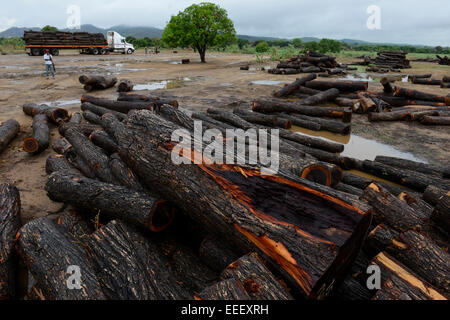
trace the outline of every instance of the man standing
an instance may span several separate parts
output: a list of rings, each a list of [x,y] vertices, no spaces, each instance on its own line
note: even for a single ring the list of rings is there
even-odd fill
[[[55,73],[54,64],[52,59],[52,55],[50,53],[49,49],[46,49],[45,52],[44,57],[46,68],[46,76],[48,80],[49,78],[49,71],[51,72],[53,80],[55,77]]]

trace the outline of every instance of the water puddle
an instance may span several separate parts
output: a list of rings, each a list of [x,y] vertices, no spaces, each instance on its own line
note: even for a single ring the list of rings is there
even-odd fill
[[[342,77],[335,78],[336,80],[353,81],[362,81],[375,82],[379,82],[383,77],[387,77],[395,81],[404,82],[402,83],[408,82],[408,75],[395,75],[395,76],[387,74],[376,74],[377,76],[370,75],[366,73],[362,72],[363,73],[354,73],[348,74]]]
[[[362,171],[356,170],[346,170],[346,172],[365,178],[369,179],[373,181],[383,182],[384,183],[398,187],[398,188],[412,191],[412,190],[402,185],[400,185],[394,182],[378,177]]]
[[[266,85],[273,86],[282,84],[287,83],[291,83],[288,81],[270,80],[255,80],[257,81],[252,81],[251,84],[256,85]]]
[[[148,90],[153,91],[151,90],[166,89],[170,89],[179,88],[183,86],[185,82],[191,81],[195,80],[194,79],[187,77],[182,78],[173,80],[166,80],[154,82],[150,82],[145,84],[140,84],[134,85],[134,86],[133,90],[138,91]]]
[[[315,131],[295,126],[293,126],[291,131],[306,135],[323,138],[322,139],[334,141],[345,145],[344,151],[340,155],[362,160],[374,160],[376,156],[380,155],[400,158],[420,162],[427,163],[425,160],[418,157],[411,153],[401,151],[389,145],[377,141],[364,138],[354,134],[348,135],[342,135],[333,133],[326,131]]]
[[[180,61],[172,61],[170,62],[169,63],[169,64],[176,65],[180,65],[183,63]]]

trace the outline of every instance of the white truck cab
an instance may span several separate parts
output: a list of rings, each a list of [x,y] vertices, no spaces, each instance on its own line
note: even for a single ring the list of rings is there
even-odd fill
[[[107,34],[107,40],[110,53],[111,52],[117,52],[126,54],[130,54],[134,53],[135,49],[133,45],[127,42],[126,43],[126,38],[122,36],[118,33],[114,31],[108,31]]]

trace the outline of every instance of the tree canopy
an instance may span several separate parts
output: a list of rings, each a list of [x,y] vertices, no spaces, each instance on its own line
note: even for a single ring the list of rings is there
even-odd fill
[[[55,27],[48,25],[44,26],[41,30],[42,32],[51,31],[57,31],[59,30]]]
[[[187,8],[176,16],[172,16],[163,33],[162,40],[171,47],[185,47],[192,46],[200,53],[201,62],[206,62],[205,58],[207,49],[214,46],[225,46],[232,43],[236,40],[236,33],[233,22],[229,19],[226,10],[213,3],[204,2],[206,3],[194,4]]]

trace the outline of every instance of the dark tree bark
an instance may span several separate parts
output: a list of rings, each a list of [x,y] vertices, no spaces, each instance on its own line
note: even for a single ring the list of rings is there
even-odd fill
[[[450,191],[449,191],[437,201],[436,206],[431,216],[431,219],[442,228],[447,232],[450,233]]]
[[[101,117],[92,112],[87,110],[88,111],[83,111],[83,113],[82,114],[84,119],[88,122],[95,125],[100,125],[101,123]]]
[[[53,123],[58,124],[61,122],[65,122],[69,120],[70,116],[67,110],[62,108],[50,107],[46,105],[39,105],[32,103],[23,105],[23,112],[27,115],[34,117],[39,114],[45,114]]]
[[[375,159],[376,162],[383,163],[394,167],[406,169],[408,170],[420,172],[429,175],[433,175],[440,176],[446,178],[450,178],[450,166],[429,164],[414,161],[410,160],[392,157],[384,156],[377,156]]]
[[[295,102],[280,102],[268,100],[258,100],[253,102],[253,111],[264,113],[274,113],[283,112],[300,114],[315,117],[323,117],[342,118],[344,114],[344,108],[337,108],[310,106],[305,106]]]
[[[220,235],[238,247],[253,249],[258,248],[273,260],[277,267],[287,273],[296,285],[310,298],[323,298],[328,294],[333,282],[341,278],[345,269],[354,259],[366,234],[372,216],[365,205],[355,200],[350,203],[311,188],[311,183],[301,180],[261,175],[259,171],[235,165],[196,164],[184,165],[175,165],[170,158],[175,145],[171,140],[172,131],[178,127],[147,111],[134,111],[129,116],[129,125],[125,125],[112,116],[107,115],[103,117],[104,128],[118,144],[121,156],[138,175],[146,186],[155,189],[169,197],[174,204],[182,205],[188,214],[213,233]],[[314,226],[310,222],[309,215],[315,215]],[[282,218],[278,212],[280,205],[284,213]],[[190,158],[190,154],[182,155]],[[284,196],[279,197],[278,192]]]
[[[122,113],[127,113],[131,110],[136,109],[144,109],[153,110],[158,104],[151,102],[139,102],[117,101],[104,99],[91,96],[87,95],[83,95],[81,98],[81,102],[84,103],[88,102],[98,106]]]
[[[70,164],[66,158],[62,155],[50,155],[47,159],[45,169],[47,174],[51,175],[50,174],[57,171],[71,172],[74,174],[79,173],[77,174],[81,175],[81,172],[80,172]]]
[[[113,221],[94,233],[88,240],[88,249],[98,278],[106,297],[115,300],[180,300],[189,299],[189,295],[177,282],[166,266],[167,262],[161,255],[155,245],[136,230],[119,221]]]
[[[221,277],[223,279],[237,279],[242,283],[247,293],[252,300],[293,300],[291,294],[281,284],[267,268],[256,253],[251,253],[240,258],[231,264],[222,272]]]
[[[78,124],[82,122],[83,118],[80,112],[75,112],[71,114],[70,118],[71,119],[67,122],[72,123]]]
[[[118,98],[117,101],[143,102],[141,101],[148,102],[153,102],[157,104],[159,106],[161,106],[165,104],[171,105],[176,108],[178,108],[179,104],[177,100],[173,99],[167,98],[154,97],[140,94],[132,93],[120,93]]]
[[[442,189],[432,185],[429,185],[424,192],[423,197],[425,201],[434,206],[447,194],[447,187],[446,189]]]
[[[390,80],[386,77],[383,77],[380,81],[381,85],[382,83],[384,93],[388,94],[392,94],[394,92],[394,88],[393,90]]]
[[[310,123],[317,123],[320,125],[319,130],[329,131],[335,133],[345,134],[349,134],[351,130],[351,124],[341,122],[333,120],[324,119],[317,117],[310,117],[305,115],[297,114],[292,115],[286,115],[287,118],[292,121],[295,126],[298,121],[306,121]],[[283,113],[275,113],[277,116],[282,117],[286,114]],[[348,112],[348,110],[344,110],[344,114]]]
[[[340,153],[344,151],[344,145],[332,141],[305,135],[300,134],[289,131],[288,130],[280,129],[279,133],[282,138],[294,141],[303,145],[310,147],[315,148],[333,153]]]
[[[110,156],[109,166],[110,165],[113,174],[116,179],[120,184],[129,188],[136,191],[146,191],[139,182],[137,178],[130,168],[125,164],[117,153],[115,153]]]
[[[369,251],[374,256],[386,250],[386,249],[399,234],[399,232],[395,230],[390,227],[383,224],[379,224],[368,234],[365,247],[365,250]]]
[[[415,100],[419,100],[445,103],[446,105],[450,105],[450,97],[441,96],[427,93],[415,90],[397,87],[395,90],[395,96],[402,97]]]
[[[104,115],[106,113],[111,113],[115,115],[120,121],[123,121],[127,119],[127,118],[126,114],[108,109],[103,107],[98,106],[94,104],[87,102],[85,102],[81,104],[81,110],[84,111],[90,111],[96,114],[100,117]]]
[[[292,83],[287,85],[281,89],[281,90],[274,93],[275,98],[276,97],[282,97],[287,96],[291,94],[302,86],[308,81],[312,81],[312,80],[316,79],[317,75],[313,73],[301,78],[298,79]]]
[[[95,75],[91,76],[83,75],[79,77],[79,82],[84,85],[84,89],[89,92],[93,90],[103,90],[114,86],[117,82],[117,78],[112,76],[105,76]]]
[[[161,231],[168,227],[172,222],[174,217],[174,208],[166,201],[162,200],[147,193],[138,192],[122,186],[113,185],[63,172],[54,172],[48,179],[45,188],[49,196],[52,200],[71,204],[76,207],[97,211],[108,216],[113,219],[120,219],[127,221],[145,229],[149,229],[155,232]]]
[[[323,91],[328,89],[335,88],[339,90],[339,92],[347,92],[366,91],[368,88],[368,82],[364,81],[320,81],[314,80],[316,81],[309,81],[305,83],[306,87]]]
[[[426,125],[437,125],[446,126],[450,125],[450,117],[432,116],[425,116],[419,121],[423,124]]]
[[[73,128],[81,132],[85,135],[88,136],[95,130],[102,130],[101,126],[96,125],[88,123],[82,123],[78,124],[72,123],[64,123],[58,127],[58,132],[64,137],[66,133],[66,131],[72,128]]]
[[[384,112],[380,113],[372,112],[368,114],[368,119],[370,122],[383,121],[402,121],[407,120],[408,116],[410,112],[408,111],[394,111],[392,112]]]
[[[205,237],[200,246],[199,253],[200,259],[208,266],[215,271],[219,273],[223,271],[226,267],[239,258],[239,257],[225,242],[221,241],[215,237],[210,235],[211,236]]]
[[[84,219],[84,217],[75,210],[70,208],[68,208],[59,216],[56,223],[75,239],[85,244],[89,236],[94,232],[94,228]]]
[[[273,115],[279,117],[277,118],[285,119],[291,121],[293,125],[304,128],[316,131],[320,131],[322,128],[320,123],[315,121],[316,120],[308,120],[297,117],[284,113],[277,113]],[[315,119],[317,118],[312,118]]]
[[[244,287],[241,282],[237,280],[232,278],[217,283],[205,289],[197,295],[195,297],[196,300],[228,300],[232,301],[247,300],[251,300]]]
[[[23,140],[23,148],[26,152],[34,154],[40,153],[49,147],[50,134],[50,130],[48,126],[48,120],[47,115],[43,114],[38,114],[33,117],[33,131],[31,136]]]
[[[117,92],[127,92],[132,91],[134,86],[132,82],[130,80],[126,79],[123,79],[119,81],[118,88]]]
[[[21,224],[21,219],[20,214],[21,208],[20,195],[18,190],[15,186],[8,184],[0,184],[0,300],[8,300],[16,298],[16,275],[18,267],[17,257],[14,248],[16,235],[20,228]]]
[[[334,101],[339,95],[339,90],[334,88],[332,88],[309,97],[301,100],[300,103],[304,105],[315,105],[330,101]]]
[[[108,153],[111,154],[116,152],[118,147],[117,146],[117,145],[105,131],[101,130],[94,130],[89,137],[90,140],[96,145],[104,150]]]
[[[68,234],[64,234],[53,222],[45,217],[33,220],[21,228],[17,237],[18,249],[21,257],[36,280],[44,298],[54,300],[103,300],[105,297],[101,289],[94,271],[91,266],[87,255],[82,247],[76,243]],[[68,270],[69,266],[79,266],[81,273],[80,289],[69,289],[70,277]]]
[[[12,119],[1,123],[0,124],[0,154],[6,149],[11,142],[18,134],[20,129],[20,125],[16,120]]]

